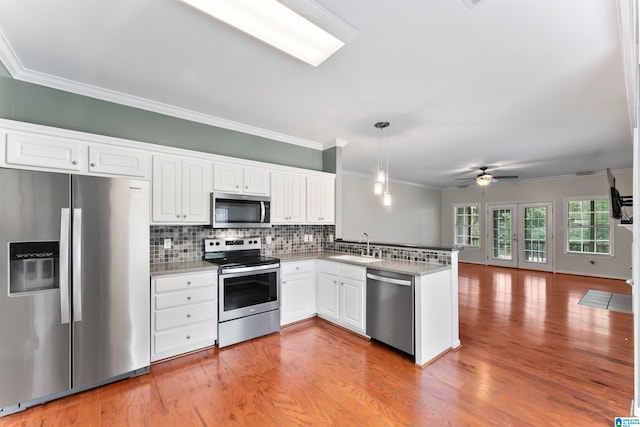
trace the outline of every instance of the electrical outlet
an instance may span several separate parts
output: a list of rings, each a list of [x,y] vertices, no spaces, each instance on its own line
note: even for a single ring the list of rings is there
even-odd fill
[[[333,234],[329,234],[328,236],[328,240],[329,242],[333,242],[334,240],[334,236]]]
[[[171,249],[172,245],[172,242],[170,238],[166,238],[165,240],[164,238],[164,249]]]
[[[266,235],[266,244],[272,244],[272,236],[268,235],[267,237]]]
[[[303,238],[304,240],[304,242],[309,242],[309,235],[305,234]]]
[[[309,242],[313,242],[313,234],[310,234],[309,237]]]

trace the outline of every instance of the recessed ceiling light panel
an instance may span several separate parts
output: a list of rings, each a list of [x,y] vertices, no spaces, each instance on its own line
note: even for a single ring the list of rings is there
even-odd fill
[[[311,65],[316,66],[320,64],[346,44],[345,43],[302,16],[275,0],[180,0],[183,2],[260,40]]]

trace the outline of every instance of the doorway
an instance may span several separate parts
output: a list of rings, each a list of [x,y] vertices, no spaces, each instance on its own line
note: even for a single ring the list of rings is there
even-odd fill
[[[487,236],[489,243],[487,247],[487,263],[491,265],[545,271],[553,271],[553,251],[552,202],[527,202],[526,203],[492,204],[487,204]]]

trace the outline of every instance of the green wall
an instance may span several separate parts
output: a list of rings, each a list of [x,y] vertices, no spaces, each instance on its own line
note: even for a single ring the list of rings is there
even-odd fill
[[[220,128],[75,94],[13,79],[4,68],[0,65],[0,117],[13,120],[103,135],[204,152],[314,170],[323,170],[323,151],[298,146],[230,130]]]

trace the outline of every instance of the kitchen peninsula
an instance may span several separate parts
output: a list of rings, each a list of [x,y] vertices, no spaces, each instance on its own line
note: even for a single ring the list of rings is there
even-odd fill
[[[327,251],[306,253],[279,254],[282,265],[282,323],[287,324],[317,315],[365,337],[367,287],[366,282],[367,268],[405,274],[413,277],[415,288],[414,302],[415,364],[426,366],[448,351],[460,347],[458,316],[458,278],[457,267],[458,249],[437,248],[438,252],[447,252],[445,264],[386,258],[380,259],[368,258]],[[295,280],[306,270],[307,281]],[[310,284],[309,277],[315,277],[314,288]],[[304,286],[303,290],[291,289],[295,287]],[[291,310],[294,317],[288,316]],[[333,301],[338,301],[334,308]]]

